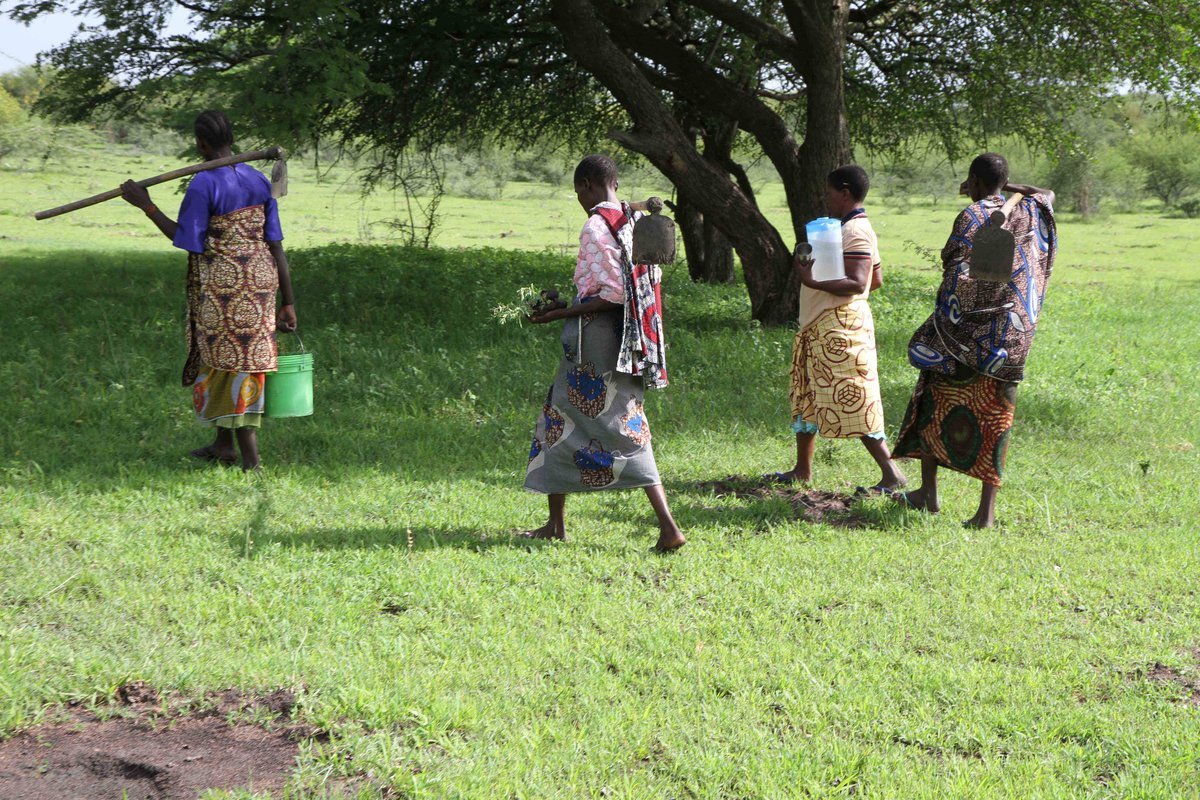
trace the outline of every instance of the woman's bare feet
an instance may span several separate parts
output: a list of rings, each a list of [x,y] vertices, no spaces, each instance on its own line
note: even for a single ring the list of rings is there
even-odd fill
[[[999,490],[999,486],[984,483],[981,488],[981,497],[979,506],[975,515],[970,519],[964,522],[964,527],[979,529],[991,528],[996,522],[995,510],[996,500]]]
[[[963,526],[967,528],[976,529],[985,529],[993,527],[996,521],[994,514],[990,514],[980,511],[975,516],[968,520],[964,521]]]
[[[921,488],[907,493],[892,495],[898,502],[908,508],[934,514],[938,513],[940,509],[938,498],[936,494],[927,494],[925,489]]]
[[[673,523],[670,527],[661,529],[659,537],[655,545],[655,550],[660,553],[668,553],[677,550],[686,544],[686,540],[678,526]]]
[[[551,522],[547,522],[546,524],[538,528],[522,532],[518,535],[525,538],[538,539],[549,539],[561,541],[566,541],[567,537],[564,527],[557,527]]]
[[[215,443],[190,451],[191,456],[200,460],[205,461],[218,463],[229,466],[235,463],[237,459],[237,450],[231,446],[228,449],[219,447]]]
[[[236,428],[235,434],[242,457],[242,468],[244,472],[253,472],[261,469],[260,457],[257,442],[257,433],[255,428],[251,427]]]

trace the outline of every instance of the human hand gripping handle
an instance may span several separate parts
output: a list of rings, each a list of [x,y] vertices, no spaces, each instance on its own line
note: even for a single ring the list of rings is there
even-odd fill
[[[121,196],[129,203],[143,211],[166,238],[173,239],[178,229],[178,223],[168,217],[154,205],[147,189],[133,180],[127,180],[120,187]]]
[[[806,242],[801,242],[796,245],[793,256],[793,267],[802,284],[808,286],[812,285],[812,271],[815,261],[812,255],[812,246]]]
[[[121,197],[132,205],[144,211],[153,206],[148,190],[130,178],[120,185]]]
[[[294,305],[289,304],[281,307],[277,314],[277,319],[276,323],[277,329],[287,332],[294,332],[297,328],[297,318]]]

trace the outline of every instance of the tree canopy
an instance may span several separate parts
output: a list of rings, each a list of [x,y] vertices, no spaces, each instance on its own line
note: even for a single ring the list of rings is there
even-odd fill
[[[1132,86],[1194,110],[1200,81],[1200,6],[1189,0],[1044,0],[1038,3],[876,0],[405,0],[391,3],[318,0],[84,0],[2,4],[17,20],[63,9],[100,19],[46,57],[58,70],[40,105],[60,118],[77,119],[100,113],[128,113],[152,101],[185,115],[200,105],[223,105],[257,138],[291,144],[330,140],[375,152],[386,170],[408,154],[448,142],[559,140],[581,150],[608,138],[651,161],[733,245],[741,259],[755,318],[772,323],[794,318],[796,294],[785,235],[766,222],[735,158],[745,152],[767,157],[784,182],[793,224],[787,240],[802,238],[804,222],[821,213],[824,175],[858,148],[898,148],[917,137],[937,140],[951,155],[1005,133],[1046,145],[1062,139],[1074,110]],[[189,35],[164,35],[164,22],[173,8],[186,9],[193,27]]]

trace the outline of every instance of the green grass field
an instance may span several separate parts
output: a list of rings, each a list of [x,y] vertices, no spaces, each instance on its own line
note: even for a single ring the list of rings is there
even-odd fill
[[[653,515],[640,492],[570,498],[570,544],[527,543],[511,533],[544,521],[544,501],[520,490],[529,438],[560,350],[555,329],[495,325],[488,310],[527,284],[566,286],[572,265],[558,253],[584,220],[568,188],[510,186],[501,201],[447,199],[443,249],[422,251],[361,242],[392,200],[358,201],[356,188],[293,167],[292,193],[282,204],[306,345],[317,354],[317,415],[267,423],[261,438],[267,471],[259,477],[194,464],[185,453],[204,440],[180,386],[183,259],[131,208],[119,202],[38,224],[24,215],[171,165],[167,160],[125,155],[101,168],[0,170],[0,737],[37,723],[54,703],[103,701],[130,679],[187,695],[227,687],[298,689],[304,719],[333,731],[331,742],[305,747],[295,785],[316,797],[329,777],[364,772],[400,797],[931,798],[1193,797],[1200,778],[1200,553],[1195,522],[1200,513],[1200,363],[1192,341],[1200,325],[1200,280],[1193,254],[1200,223],[1139,214],[1090,225],[1060,220],[1061,250],[1019,408],[997,530],[967,533],[958,523],[973,513],[979,485],[947,473],[943,514],[931,518],[871,500],[860,509],[870,526],[856,530],[795,521],[785,503],[716,498],[700,482],[785,468],[792,454],[786,394],[792,332],[750,324],[744,288],[691,285],[681,264],[667,270],[673,385],[647,398],[666,490],[691,543],[676,557],[652,556]],[[901,214],[873,205],[887,270],[886,287],[873,298],[889,433],[894,434],[916,375],[904,359],[904,343],[929,310],[938,275],[905,241],[940,248],[957,206],[950,200]],[[816,486],[840,491],[874,478],[870,458],[856,442],[820,442]],[[1145,678],[1156,663],[1171,668],[1172,681]]]

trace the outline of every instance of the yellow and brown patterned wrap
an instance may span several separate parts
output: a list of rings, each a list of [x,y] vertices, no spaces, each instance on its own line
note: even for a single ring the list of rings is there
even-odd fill
[[[885,426],[878,377],[873,318],[868,301],[859,299],[842,306],[824,311],[810,324],[798,332],[794,344],[791,391],[792,421],[800,419],[815,423],[821,436],[829,438],[852,438],[881,432]]]
[[[277,354],[274,336],[276,316],[275,297],[278,286],[278,270],[263,235],[265,213],[262,206],[253,206],[210,218],[204,253],[189,254],[187,283],[188,311],[188,357],[182,376],[183,385],[192,386],[202,366],[234,373],[257,373],[274,371],[277,367]]]

